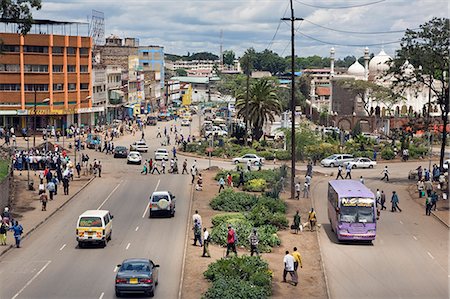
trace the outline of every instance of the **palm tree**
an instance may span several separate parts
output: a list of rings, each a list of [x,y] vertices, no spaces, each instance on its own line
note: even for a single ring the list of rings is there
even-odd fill
[[[263,134],[262,128],[267,121],[271,122],[275,121],[275,115],[279,115],[282,110],[282,106],[278,98],[275,87],[265,78],[264,78],[257,81],[249,87],[248,110],[246,108],[246,94],[245,92],[238,95],[237,99],[236,108],[238,111],[238,116],[243,117],[247,117],[252,127],[252,138],[255,140],[259,140]]]

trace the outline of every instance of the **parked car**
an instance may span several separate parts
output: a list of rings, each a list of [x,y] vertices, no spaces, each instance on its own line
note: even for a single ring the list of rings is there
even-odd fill
[[[130,151],[148,152],[148,146],[144,140],[134,142],[131,146],[130,144]]]
[[[443,165],[444,172],[449,170],[450,159],[446,159],[448,160],[444,160]]]
[[[169,159],[169,154],[167,149],[160,148],[155,151],[155,160],[164,160],[168,161]]]
[[[142,157],[140,153],[136,151],[130,151],[130,152],[127,157],[127,164],[139,164],[139,166],[142,162]]]
[[[260,157],[255,154],[247,154],[241,157],[234,158],[232,161],[234,164],[243,163],[247,163],[249,160],[252,164],[257,165],[261,161],[264,165],[265,159],[261,157]]]
[[[353,155],[345,154],[334,154],[324,159],[320,162],[322,166],[326,167],[330,167],[343,166],[345,162],[349,162],[353,160],[354,159]]]
[[[190,122],[189,119],[187,119],[183,118],[181,121],[181,126],[190,126]]]
[[[175,214],[175,206],[176,202],[175,197],[170,191],[156,191],[152,193],[149,204],[149,219],[157,214],[165,214],[172,218]]]
[[[127,158],[128,154],[128,151],[126,147],[122,146],[116,146],[114,149],[114,158]]]
[[[149,259],[139,258],[131,258],[124,260],[119,266],[117,264],[118,270],[115,281],[115,291],[116,297],[120,297],[125,293],[142,293],[147,296],[154,297],[155,289],[158,284],[158,268],[161,267]]]
[[[344,166],[347,167],[347,165],[349,165],[353,168],[371,168],[375,167],[377,163],[376,161],[372,161],[371,159],[363,157],[359,157],[361,158],[356,158],[353,160],[348,162],[344,162]]]

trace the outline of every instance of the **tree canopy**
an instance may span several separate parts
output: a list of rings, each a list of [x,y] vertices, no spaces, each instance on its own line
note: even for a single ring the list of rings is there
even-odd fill
[[[11,20],[11,23],[18,23],[18,33],[25,35],[30,31],[32,24],[33,19],[32,16],[32,9],[41,10],[41,0],[0,0],[0,17],[7,20]]]
[[[230,50],[227,50],[223,52],[223,62],[225,65],[232,66],[234,63],[235,58],[235,54],[234,51]]]
[[[194,53],[192,54],[188,52],[187,55],[181,56],[183,55],[168,54],[167,52],[165,55],[165,59],[170,61],[185,60],[183,61],[202,60],[218,60],[219,58],[218,56],[212,53],[208,52],[204,52]]]
[[[448,18],[433,18],[433,19],[419,26],[419,28],[414,30],[408,29],[401,41],[400,49],[396,51],[396,56],[393,60],[388,73],[394,76],[394,86],[398,88],[429,88],[436,95],[436,103],[440,106],[443,125],[443,129],[440,159],[440,166],[442,169],[444,157],[447,135],[447,129],[449,109],[449,71],[450,27]],[[405,70],[406,62],[408,62],[414,66],[414,69]]]

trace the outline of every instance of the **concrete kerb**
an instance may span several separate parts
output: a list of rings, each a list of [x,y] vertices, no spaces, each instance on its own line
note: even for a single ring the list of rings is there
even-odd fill
[[[438,220],[444,225],[448,228],[450,229],[450,226],[442,219],[432,211],[431,212],[431,213],[433,216],[434,217]]]
[[[326,269],[324,263],[323,254],[322,254],[320,238],[319,234],[319,230],[320,229],[316,228],[316,236],[318,243],[319,250],[321,261],[321,267],[324,274],[325,284],[326,286],[327,298],[331,298],[330,295],[329,285],[327,276]],[[309,193],[311,193],[310,200],[311,206],[313,206],[313,203],[312,192]],[[317,182],[316,183],[317,185]]]
[[[179,288],[178,299],[182,299],[182,290],[184,278],[185,267],[187,250],[189,239],[190,222],[193,204],[194,196],[194,184],[192,184],[191,188],[190,201],[188,213],[188,217],[185,236],[185,241],[183,258],[181,274]]]
[[[22,239],[28,237],[29,235],[43,224],[51,217],[64,207],[67,204],[82,191],[95,179],[95,175],[85,184],[77,191],[70,197],[57,208],[46,217],[42,220],[36,225],[29,230],[23,235]],[[4,255],[6,253],[12,248],[15,246],[12,243],[11,245],[1,252],[0,251],[0,256]]]

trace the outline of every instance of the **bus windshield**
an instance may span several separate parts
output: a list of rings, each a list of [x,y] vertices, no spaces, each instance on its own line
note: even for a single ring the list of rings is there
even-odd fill
[[[374,223],[373,207],[366,207],[354,206],[350,207],[344,206],[340,208],[340,221],[343,222],[353,223],[357,222],[362,223]]]

